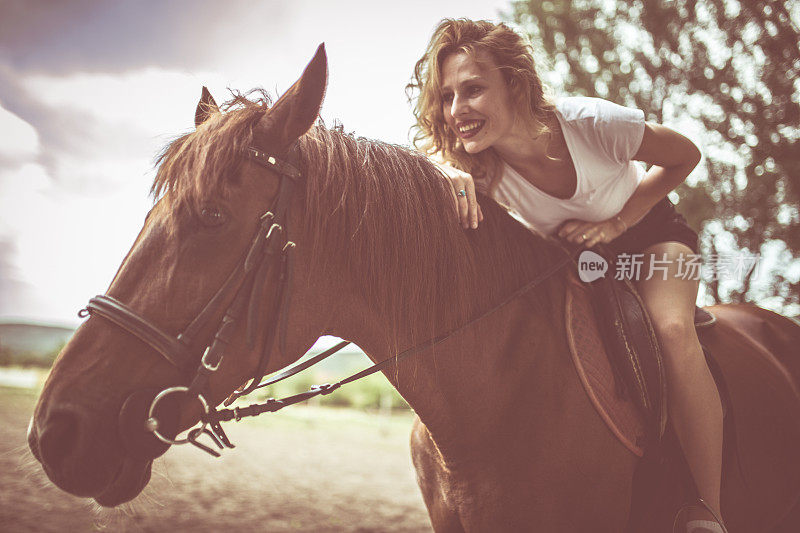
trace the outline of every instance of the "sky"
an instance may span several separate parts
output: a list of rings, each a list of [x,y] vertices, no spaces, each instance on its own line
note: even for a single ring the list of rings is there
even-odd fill
[[[499,20],[501,11],[509,11],[510,0],[459,0],[384,2],[357,0],[334,1],[174,0],[168,1],[72,0],[66,3],[41,0],[0,0],[0,321],[19,320],[74,326],[80,323],[76,313],[90,297],[104,292],[137,234],[152,203],[148,192],[154,176],[154,158],[169,141],[193,128],[194,111],[203,85],[207,85],[219,103],[229,98],[228,88],[245,91],[258,86],[278,95],[296,80],[320,43],[325,41],[329,67],[328,87],[321,115],[328,125],[340,120],[347,131],[393,143],[408,144],[413,117],[404,89],[414,66],[440,19],[462,17]],[[678,118],[669,124],[705,149],[699,123]],[[773,265],[780,250],[767,248],[762,262]],[[702,164],[689,176],[688,181],[706,178]],[[558,72],[540,73],[553,86]],[[787,276],[800,279],[800,263]]]
[[[444,17],[498,18],[500,10],[508,10],[508,0],[462,0],[385,2],[296,0],[291,2],[228,0],[129,1],[75,0],[68,2],[4,0],[0,4],[0,318],[70,325],[79,323],[76,313],[91,296],[104,292],[140,228],[152,201],[148,192],[154,176],[153,159],[168,141],[190,130],[201,88],[205,84],[219,102],[229,98],[228,87],[244,91],[258,86],[279,94],[295,81],[321,41],[326,43],[329,66],[328,90],[321,115],[328,124],[340,119],[348,132],[405,145],[413,120],[404,87],[435,26]]]

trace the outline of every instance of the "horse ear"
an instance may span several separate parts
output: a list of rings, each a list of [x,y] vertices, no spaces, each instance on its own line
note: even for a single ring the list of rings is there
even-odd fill
[[[264,120],[269,122],[272,127],[281,128],[279,135],[281,144],[289,144],[307,132],[313,125],[319,114],[323,101],[327,83],[327,58],[324,43],[321,43],[300,77],[277,101],[266,116]]]
[[[214,113],[219,113],[219,107],[205,85],[203,86],[200,100],[196,108],[195,115],[195,126],[198,127],[207,120]]]

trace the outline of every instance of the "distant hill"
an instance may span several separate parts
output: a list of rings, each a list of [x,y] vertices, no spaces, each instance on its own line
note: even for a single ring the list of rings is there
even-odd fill
[[[74,332],[73,328],[46,325],[19,323],[0,323],[0,352],[5,360],[4,363],[35,364],[49,367],[58,349],[65,344]]]
[[[14,323],[0,323],[0,364],[33,364],[39,366],[49,367],[58,351],[74,333],[74,328],[36,324]],[[368,358],[356,347],[351,345],[347,347],[340,353],[324,361],[308,373],[318,376],[322,374],[323,379],[333,379],[359,370],[371,364]],[[322,351],[316,348],[307,356],[310,357]]]

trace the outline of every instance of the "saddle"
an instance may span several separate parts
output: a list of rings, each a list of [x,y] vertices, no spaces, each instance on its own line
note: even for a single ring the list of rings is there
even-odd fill
[[[616,392],[620,397],[627,396],[643,415],[647,440],[651,442],[659,442],[664,433],[667,417],[666,384],[660,346],[651,322],[643,303],[631,280],[624,277],[616,279],[615,253],[601,245],[592,249],[607,261],[609,266],[606,275],[587,283],[591,289],[591,298],[601,338],[606,350],[614,377]],[[711,312],[695,307],[695,328],[711,328],[716,320]]]

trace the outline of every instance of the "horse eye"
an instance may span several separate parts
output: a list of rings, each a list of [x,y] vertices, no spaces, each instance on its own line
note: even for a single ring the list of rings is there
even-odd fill
[[[228,220],[224,212],[218,208],[213,206],[204,206],[200,212],[200,218],[203,224],[207,226],[218,226],[223,224]]]

